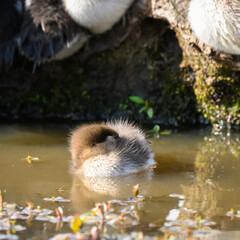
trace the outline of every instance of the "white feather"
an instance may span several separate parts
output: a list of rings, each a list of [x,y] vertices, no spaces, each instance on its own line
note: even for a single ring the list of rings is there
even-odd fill
[[[25,9],[28,10],[29,9],[31,4],[31,0],[25,0]]]
[[[133,0],[63,0],[66,10],[71,17],[76,22],[80,25],[88,29],[95,34],[99,34],[104,32],[110,29],[115,23],[119,21],[131,4]]]
[[[189,9],[189,13],[188,15],[191,26],[195,33],[198,39],[210,46],[217,51],[221,51],[232,54],[240,54],[240,0],[230,0],[232,1],[225,0],[192,0]]]
[[[90,37],[89,35],[77,34],[73,39],[72,41],[67,44],[67,46],[66,46],[51,59],[50,60],[54,59],[55,60],[61,60],[66,58],[72,55],[78,51],[86,42]]]

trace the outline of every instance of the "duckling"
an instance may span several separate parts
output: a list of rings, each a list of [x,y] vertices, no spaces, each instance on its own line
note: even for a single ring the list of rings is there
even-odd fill
[[[211,47],[215,50],[231,54],[240,54],[240,0],[192,0],[189,7],[189,11],[188,15],[191,26],[197,37],[200,40]]]
[[[76,52],[95,34],[101,34],[111,29],[113,25],[119,21],[134,0],[80,0],[8,0],[3,0],[3,14],[0,15],[4,21],[1,21],[0,30],[10,34],[18,36],[17,45],[21,54],[38,63],[49,60],[60,60],[70,56]],[[5,50],[0,52],[0,60],[8,55],[7,48],[2,48]],[[8,42],[12,36],[7,34],[3,34]],[[16,25],[19,28],[12,31],[11,27]],[[22,18],[20,22],[18,18]],[[8,27],[10,24],[10,30]]]
[[[110,177],[120,175],[125,175],[149,169],[155,164],[153,157],[154,156],[144,134],[141,129],[131,123],[119,120],[110,122],[97,124],[86,124],[79,127],[71,133],[70,142],[70,150],[72,157],[73,173],[82,174],[88,177]]]

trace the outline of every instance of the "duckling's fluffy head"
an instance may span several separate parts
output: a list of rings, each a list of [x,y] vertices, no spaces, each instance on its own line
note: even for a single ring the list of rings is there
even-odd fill
[[[108,177],[120,175],[125,175],[147,169],[154,165],[153,154],[143,132],[137,127],[125,121],[115,121],[99,124],[88,124],[80,126],[72,132],[70,139],[70,149],[72,156],[72,163],[74,172],[83,174],[83,175],[91,177],[95,176],[102,177]]]

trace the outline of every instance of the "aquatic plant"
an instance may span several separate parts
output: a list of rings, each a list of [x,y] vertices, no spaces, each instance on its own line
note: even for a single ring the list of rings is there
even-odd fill
[[[154,111],[153,113],[153,109],[150,105],[153,103],[150,104],[151,101],[147,100],[149,99],[144,100],[140,97],[136,96],[130,96],[129,99],[133,102],[140,105],[144,105],[140,108],[139,113],[141,113],[145,111],[150,119],[153,117]]]

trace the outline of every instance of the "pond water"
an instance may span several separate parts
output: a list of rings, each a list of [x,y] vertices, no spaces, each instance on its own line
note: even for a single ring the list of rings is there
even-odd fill
[[[129,223],[113,224],[104,227],[104,237],[116,239],[118,235],[127,238],[129,233],[142,231],[145,236],[153,237],[157,236],[164,239],[240,239],[240,199],[240,134],[232,132],[231,134],[224,133],[216,135],[211,133],[211,129],[205,129],[178,131],[174,131],[170,134],[161,134],[151,138],[152,146],[157,164],[156,168],[149,172],[113,179],[98,179],[96,184],[96,179],[82,179],[72,176],[69,170],[70,158],[67,141],[69,131],[72,127],[65,125],[0,125],[0,190],[6,189],[4,201],[10,203],[14,203],[23,208],[27,206],[26,202],[30,201],[36,206],[53,210],[61,205],[65,216],[70,216],[76,213],[81,214],[89,211],[99,202],[106,202],[110,200],[120,200],[112,203],[115,212],[130,217]],[[45,221],[38,221],[32,217],[30,224],[24,220],[17,220],[17,224],[26,226],[26,230],[11,233],[21,239],[47,239],[59,233],[72,233],[69,223],[65,223],[60,227],[56,227],[56,224]],[[52,198],[53,196],[71,200],[71,202],[64,202],[45,201],[44,198]],[[132,189],[138,182],[140,186],[139,197],[134,200]],[[90,230],[94,224],[83,224],[82,232]],[[1,229],[1,221],[4,217],[0,213],[0,231]],[[7,232],[3,229],[0,233],[4,234]],[[51,214],[56,216],[55,211]],[[32,157],[30,162],[28,156]]]

